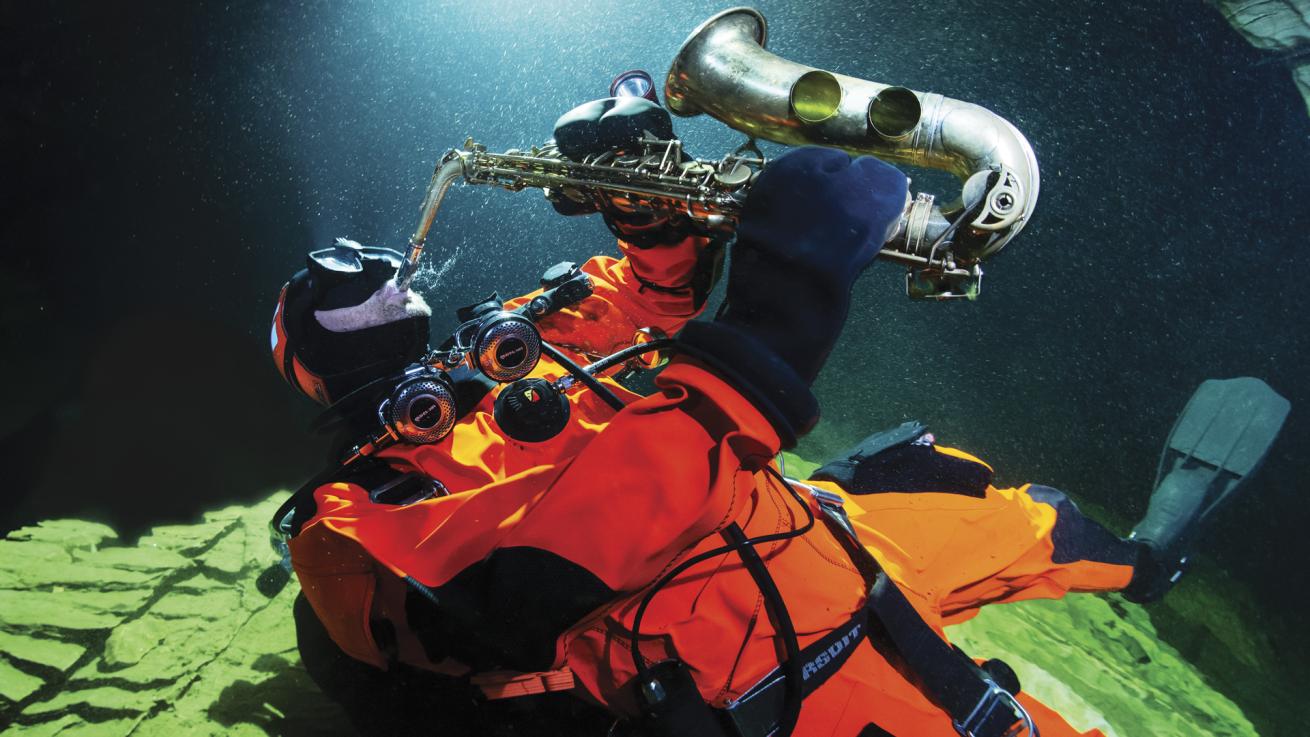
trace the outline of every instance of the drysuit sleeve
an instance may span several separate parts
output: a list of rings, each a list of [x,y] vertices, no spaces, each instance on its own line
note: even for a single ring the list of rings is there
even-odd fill
[[[587,261],[581,268],[592,280],[593,294],[577,304],[541,319],[539,324],[544,338],[552,343],[589,355],[606,355],[631,345],[636,330],[653,326],[671,336],[700,313],[722,257],[722,245],[700,236],[689,236],[675,243],[639,248],[623,240],[617,241],[622,258],[596,256]],[[537,291],[510,301],[510,308],[522,305],[541,292]]]
[[[480,488],[397,507],[369,503],[367,491],[353,484],[332,484],[316,492],[317,514],[291,542],[293,560],[307,597],[335,641],[353,657],[383,667],[386,662],[376,641],[380,573],[409,582],[409,594],[402,608],[390,611],[393,626],[415,632],[432,663],[452,659],[478,670],[509,668],[522,671],[546,670],[556,659],[556,638],[599,607],[650,584],[673,558],[730,521],[754,486],[752,472],[744,469],[746,457],[765,464],[778,449],[779,437],[757,409],[724,381],[691,360],[677,358],[659,377],[660,392],[629,404],[575,456],[527,470]]]

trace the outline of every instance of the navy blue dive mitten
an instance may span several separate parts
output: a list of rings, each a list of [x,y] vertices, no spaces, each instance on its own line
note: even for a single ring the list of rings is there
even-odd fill
[[[724,306],[714,321],[691,323],[681,333],[686,350],[712,365],[757,403],[779,431],[786,447],[818,420],[818,405],[809,388],[837,341],[849,311],[851,287],[894,232],[907,201],[908,178],[896,168],[870,156],[855,158],[835,149],[811,147],[791,151],[768,165],[753,185],[744,208],[734,245]]]

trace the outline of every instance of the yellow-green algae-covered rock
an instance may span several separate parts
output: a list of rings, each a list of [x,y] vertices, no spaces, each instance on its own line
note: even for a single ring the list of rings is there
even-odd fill
[[[108,735],[350,735],[342,712],[319,694],[298,664],[291,613],[295,582],[270,599],[258,590],[255,579],[277,560],[268,544],[266,522],[284,494],[253,508],[234,507],[209,514],[198,524],[158,527],[131,547],[102,525],[68,520],[52,521],[14,532],[0,543],[0,730],[4,737]],[[977,656],[1004,658],[1017,669],[1026,689],[1055,706],[1082,727],[1100,726],[1118,737],[1155,737],[1256,734],[1237,707],[1203,682],[1194,668],[1158,640],[1145,612],[1114,597],[1074,596],[1065,600],[990,607],[978,619],[952,629],[952,636]],[[813,466],[790,455],[788,474],[805,476]]]
[[[199,524],[158,527],[134,545],[124,545],[107,526],[73,520],[50,521],[12,533],[0,543],[0,733],[5,736],[178,735],[352,734],[339,710],[320,695],[299,666],[290,609],[297,590],[293,583],[270,599],[256,588],[256,578],[277,560],[268,543],[267,521],[285,493],[252,508],[234,507],[207,514]]]
[[[951,639],[975,657],[999,657],[1014,668],[1026,692],[1058,708],[1068,721],[1081,729],[1098,727],[1111,737],[1250,737],[1258,734],[1239,708],[1229,699],[1213,690],[1198,672],[1172,648],[1160,641],[1146,611],[1115,596],[1074,595],[1055,601],[1035,601],[987,607],[975,619],[949,629]]]

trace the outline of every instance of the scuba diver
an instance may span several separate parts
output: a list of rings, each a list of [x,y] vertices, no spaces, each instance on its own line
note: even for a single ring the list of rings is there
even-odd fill
[[[810,146],[790,151],[766,166],[749,192],[731,250],[723,307],[710,319],[697,320],[722,270],[725,243],[679,221],[617,206],[598,207],[622,255],[551,268],[538,291],[505,302],[495,295],[458,312],[459,327],[434,350],[428,349],[430,310],[420,295],[395,285],[400,253],[343,241],[315,253],[282,290],[274,317],[273,352],[280,373],[296,389],[330,408],[322,424],[348,437],[335,463],[290,498],[274,519],[302,588],[295,610],[301,656],[311,676],[364,734],[551,734],[922,737],[1080,734],[1028,693],[1003,661],[976,662],[948,643],[942,627],[970,618],[985,604],[1114,590],[1137,602],[1159,599],[1177,580],[1208,521],[1246,485],[1278,433],[1289,404],[1255,378],[1205,382],[1188,404],[1169,438],[1147,515],[1127,540],[1110,533],[1049,486],[995,487],[987,463],[942,444],[917,422],[872,435],[804,480],[789,478],[774,459],[817,423],[820,407],[810,387],[844,328],[854,283],[898,224],[908,200],[906,175],[876,158]],[[673,138],[672,121],[638,83],[560,117],[554,141],[570,160],[629,147],[644,135]],[[632,358],[656,348],[676,350],[645,397],[615,380]],[[597,207],[564,197],[552,201],[566,215],[597,213]]]

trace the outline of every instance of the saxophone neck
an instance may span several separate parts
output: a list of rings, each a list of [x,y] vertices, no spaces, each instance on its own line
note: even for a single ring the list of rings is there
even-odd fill
[[[465,150],[452,150],[445,155],[438,164],[426,191],[417,228],[410,237],[405,256],[395,278],[397,289],[404,290],[408,288],[417,272],[427,236],[449,188],[458,180],[467,176],[466,163],[469,153],[468,148],[472,143],[471,139],[466,144]]]

